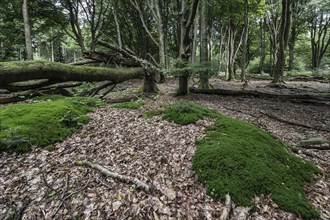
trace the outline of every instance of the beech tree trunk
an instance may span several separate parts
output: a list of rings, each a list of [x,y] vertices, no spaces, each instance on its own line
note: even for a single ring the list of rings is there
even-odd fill
[[[247,54],[248,38],[249,26],[248,9],[248,0],[245,0],[244,3],[245,12],[244,13],[244,22],[243,39],[243,52],[242,56],[241,71],[241,80],[243,83],[246,79],[246,75],[245,71],[247,58]]]
[[[33,53],[31,35],[31,30],[29,18],[28,13],[28,0],[23,0],[22,7],[23,20],[24,24],[25,41],[26,55],[26,59],[29,60],[33,60]]]
[[[209,64],[209,60],[208,41],[207,22],[208,18],[208,13],[207,0],[202,0],[201,3],[200,24],[200,61],[203,66],[206,70],[201,72],[200,75],[200,83],[199,88],[204,89],[210,88],[209,87],[209,74],[207,68]]]

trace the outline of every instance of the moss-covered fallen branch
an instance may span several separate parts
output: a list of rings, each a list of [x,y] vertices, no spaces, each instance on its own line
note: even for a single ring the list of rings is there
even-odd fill
[[[320,215],[309,202],[307,197],[304,192],[304,185],[313,181],[314,175],[320,172],[315,166],[290,153],[286,148],[284,144],[266,132],[250,124],[227,117],[221,116],[220,114],[193,103],[185,102],[179,102],[168,107],[164,112],[163,118],[183,125],[194,122],[205,117],[210,117],[215,118],[215,123],[213,127],[209,129],[205,137],[201,140],[197,142],[197,149],[193,159],[193,168],[197,174],[199,180],[206,184],[208,193],[214,198],[224,200],[227,193],[231,195],[233,202],[239,205],[248,206],[252,205],[252,200],[255,195],[271,195],[272,199],[284,210],[296,213],[306,219],[316,218]]]
[[[15,82],[39,79],[48,79],[51,81],[61,82],[70,81],[87,81],[85,82],[103,81],[107,80],[116,83],[122,82],[129,79],[142,77],[144,74],[144,68],[104,68],[98,67],[76,66],[52,62],[42,61],[18,61],[16,62],[0,62],[0,86],[4,86],[9,84]]]

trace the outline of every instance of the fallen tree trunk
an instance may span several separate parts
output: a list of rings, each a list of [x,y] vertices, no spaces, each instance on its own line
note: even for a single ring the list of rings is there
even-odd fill
[[[311,103],[314,103],[313,101],[317,101],[315,103],[319,103],[320,101],[329,102],[330,98],[326,96],[319,95],[305,94],[280,94],[268,93],[260,92],[256,90],[236,90],[214,89],[199,89],[194,87],[190,87],[189,90],[191,93],[202,94],[211,94],[215,95],[232,96],[251,96],[259,98],[277,98],[283,100],[306,100]],[[325,103],[321,103],[326,105],[328,105]]]
[[[115,83],[119,83],[131,79],[135,78],[139,78],[144,75],[144,68],[105,68],[95,67],[79,66],[75,66],[52,62],[40,61],[20,61],[18,62],[6,62],[0,63],[0,88],[14,82],[33,80],[40,79],[48,79],[51,81],[57,81],[61,82],[68,81],[88,81],[86,82],[103,81],[107,80]]]
[[[107,64],[111,64],[120,66],[131,67],[141,67],[141,65],[133,59],[128,57],[125,57],[117,55],[112,55],[100,52],[92,51],[88,51],[90,52],[84,52],[84,57],[87,59],[91,59],[95,61],[96,62],[103,62]]]

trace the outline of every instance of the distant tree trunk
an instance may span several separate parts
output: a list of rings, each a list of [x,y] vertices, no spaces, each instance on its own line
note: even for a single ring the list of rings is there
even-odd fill
[[[266,30],[265,29],[266,19],[260,21],[260,58],[259,69],[259,73],[262,74],[264,73],[264,70],[265,56],[266,58],[265,53],[266,46],[265,42],[266,38],[265,37]],[[271,57],[271,52],[270,55]]]
[[[191,55],[191,39],[189,35],[190,31],[196,15],[199,0],[194,0],[190,10],[188,3],[188,0],[181,0],[181,9],[180,30],[180,47],[179,52],[180,60],[181,58],[184,62],[188,63]],[[179,79],[179,88],[177,94],[178,95],[187,95],[188,93],[188,84],[189,74],[188,72],[184,72],[180,74]]]
[[[330,44],[330,38],[329,36],[327,40],[328,30],[330,26],[330,16],[324,12],[318,12],[317,9],[313,9],[312,13],[314,13],[310,25],[309,23],[310,29],[311,38],[312,54],[312,67],[315,71],[316,70],[320,67],[321,62]]]
[[[23,0],[22,7],[23,20],[24,24],[25,39],[26,55],[26,59],[29,60],[33,60],[33,53],[31,35],[31,30],[28,13],[28,0]]]
[[[279,45],[278,56],[277,61],[275,65],[273,83],[282,83],[283,81],[284,70],[285,62],[285,48],[287,44],[288,40],[289,33],[291,20],[291,0],[282,0],[282,12],[281,19],[282,17],[280,32]]]
[[[295,42],[298,35],[297,28],[297,11],[296,6],[297,8],[297,4],[294,0],[292,3],[292,10],[293,8],[292,17],[292,21],[290,37],[289,42],[289,58],[288,69],[289,71],[293,70],[294,66],[294,56]]]
[[[196,55],[197,57],[197,49],[199,41],[199,36],[198,32],[200,20],[199,18],[200,16],[198,11],[196,17],[196,18],[194,22],[193,35],[192,48],[191,61],[192,63],[196,63],[198,61]]]
[[[118,20],[117,11],[116,12],[118,5],[118,1],[116,1],[114,7],[112,8],[112,12],[116,26],[117,37],[117,41],[119,49],[122,49],[123,47],[122,38],[121,33],[120,24]]]
[[[247,52],[248,40],[249,26],[248,9],[248,0],[245,0],[244,3],[245,12],[244,13],[244,22],[243,39],[243,52],[242,56],[241,71],[241,81],[245,81],[246,79],[246,75],[245,71],[246,65]]]
[[[235,75],[234,64],[235,66],[234,57],[234,52],[235,54],[234,47],[234,43],[235,36],[234,38],[235,33],[234,28],[234,24],[230,20],[228,31],[228,80],[230,81],[235,80]]]
[[[207,0],[201,0],[201,4],[200,23],[200,61],[201,63],[205,69],[201,71],[200,76],[200,83],[199,88],[204,89],[210,88],[209,87],[209,75],[208,71],[209,61],[208,38],[207,24],[208,18],[208,9],[207,4],[208,4]]]
[[[296,27],[295,23],[297,22],[293,21],[291,29],[291,36],[289,44],[289,58],[288,69],[289,71],[293,70],[294,64],[294,51],[295,47],[296,33]]]

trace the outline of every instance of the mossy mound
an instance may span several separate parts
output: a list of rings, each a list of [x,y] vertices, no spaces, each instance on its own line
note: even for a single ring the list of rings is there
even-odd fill
[[[186,101],[178,101],[178,102],[171,105],[166,108],[163,115],[163,119],[174,122],[181,125],[186,125],[192,123],[194,123],[200,119],[207,117],[214,118],[218,116],[218,115],[219,114],[212,110],[204,108],[203,107],[192,102]]]
[[[112,107],[121,109],[123,108],[135,110],[140,108],[144,105],[143,101],[137,100],[139,101],[124,102],[116,104],[115,103]]]
[[[46,147],[64,139],[73,133],[75,129],[84,123],[89,122],[89,117],[85,114],[93,110],[91,108],[100,104],[99,100],[81,97],[69,98],[54,96],[50,96],[31,101],[36,103],[11,105],[1,108],[0,109],[0,118],[1,122],[0,129],[0,151],[10,151],[25,152],[30,150],[31,146]],[[52,101],[53,98],[56,101]]]
[[[256,195],[271,195],[273,201],[277,203],[281,209],[295,213],[307,219],[318,217],[319,213],[315,209],[309,202],[304,192],[304,185],[313,181],[314,174],[321,172],[315,166],[299,158],[288,152],[283,143],[282,143],[268,133],[250,124],[224,116],[195,104],[184,102],[180,102],[168,107],[165,111],[164,118],[181,124],[194,123],[199,119],[205,117],[211,117],[216,119],[214,126],[207,131],[206,137],[197,142],[197,149],[193,158],[193,168],[197,175],[199,180],[207,185],[207,193],[216,199],[224,199],[227,192],[230,193],[233,200],[237,205],[248,206],[253,205],[252,198]]]

